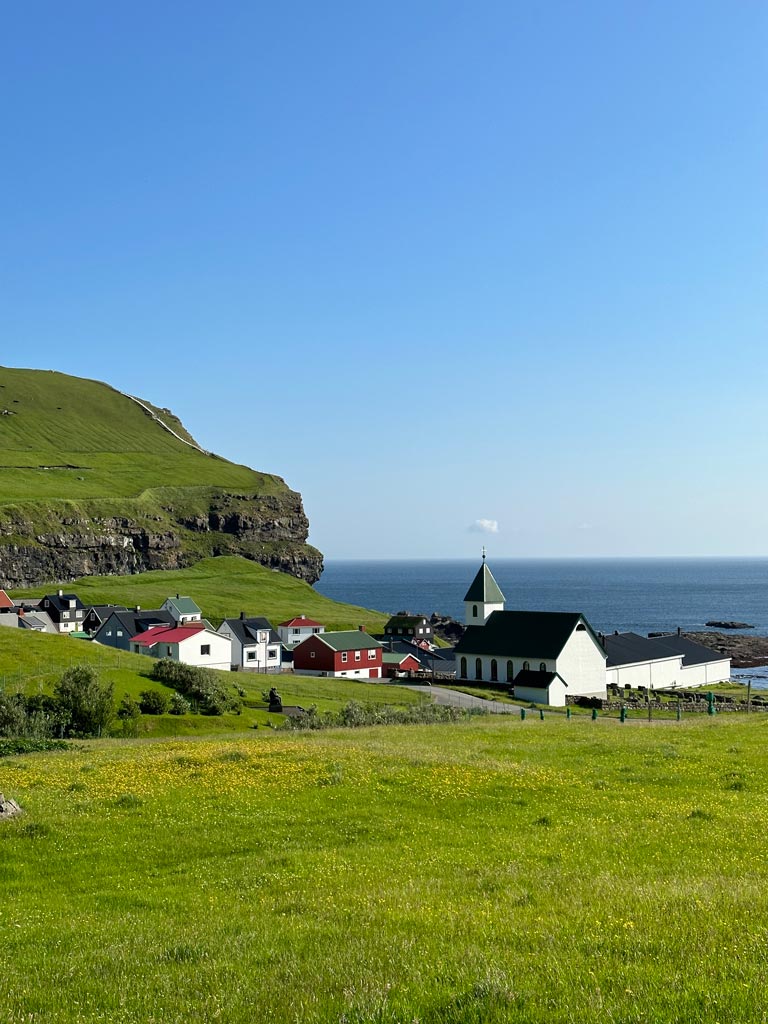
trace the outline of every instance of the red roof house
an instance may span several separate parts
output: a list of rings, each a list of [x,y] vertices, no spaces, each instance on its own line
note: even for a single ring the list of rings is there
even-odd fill
[[[311,635],[322,634],[325,630],[324,625],[301,615],[292,618],[278,625],[278,631],[282,644],[289,648],[293,648]]]
[[[155,626],[131,638],[130,649],[133,653],[147,654],[159,658],[169,658],[193,666],[229,670],[231,659],[231,638],[207,629],[202,622],[196,621],[180,626]]]
[[[0,589],[0,611],[10,610],[14,608],[14,603],[4,590]]]

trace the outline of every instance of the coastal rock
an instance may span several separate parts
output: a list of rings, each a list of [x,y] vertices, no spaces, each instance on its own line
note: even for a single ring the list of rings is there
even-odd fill
[[[735,621],[709,620],[704,624],[709,627],[716,627],[722,629],[734,630],[747,629],[755,629],[754,625],[743,622]]]
[[[718,633],[720,632],[697,632],[683,633],[685,637],[710,648],[721,652],[732,659],[732,668],[745,668],[756,667],[768,664],[768,637],[751,635]]]

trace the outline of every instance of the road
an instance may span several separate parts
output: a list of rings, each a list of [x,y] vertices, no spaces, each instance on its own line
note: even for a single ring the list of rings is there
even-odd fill
[[[519,715],[519,707],[466,694],[448,688],[436,686],[411,686],[404,687],[429,696],[435,703],[467,709],[478,708],[494,714],[510,714],[515,713]]]

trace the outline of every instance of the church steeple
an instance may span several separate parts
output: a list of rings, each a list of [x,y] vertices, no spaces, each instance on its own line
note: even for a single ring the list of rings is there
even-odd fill
[[[481,566],[464,598],[465,608],[465,624],[470,625],[484,625],[492,612],[504,610],[505,598],[487,564],[485,547],[483,547],[483,560]]]

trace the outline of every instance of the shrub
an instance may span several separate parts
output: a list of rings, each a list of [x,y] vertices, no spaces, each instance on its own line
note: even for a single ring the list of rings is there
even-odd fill
[[[139,707],[142,714],[161,715],[167,711],[169,703],[169,699],[167,695],[157,690],[145,690],[140,693]]]
[[[209,670],[188,665],[169,659],[161,659],[154,664],[152,671],[152,679],[173,687],[178,692],[184,695],[200,713],[208,715],[221,715],[228,711],[240,713],[240,701],[230,693],[225,685],[218,680],[216,673]]]
[[[106,730],[114,714],[113,689],[111,684],[101,684],[94,669],[86,666],[77,666],[65,671],[55,686],[54,691],[62,716],[63,731],[65,735],[82,737],[99,736]]]
[[[191,705],[189,701],[179,693],[175,692],[169,697],[169,703],[168,710],[170,714],[180,716],[189,713],[191,709]]]
[[[139,703],[128,694],[124,694],[117,712],[117,717],[122,722],[123,732],[127,735],[137,736],[138,732],[138,721],[141,715],[141,711]]]
[[[26,697],[21,694],[0,694],[0,737],[11,737],[46,738],[60,730],[62,716],[58,703],[54,698],[47,696]]]

